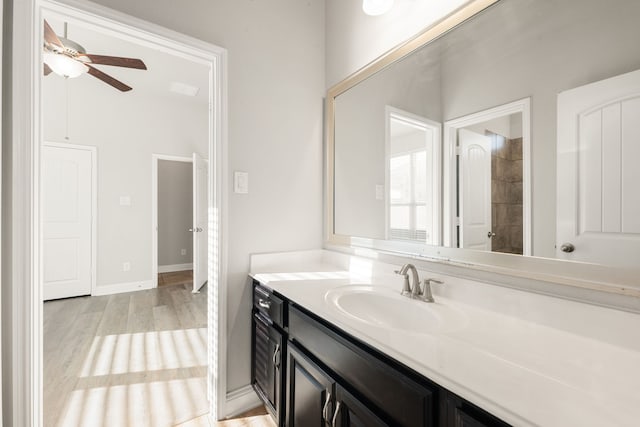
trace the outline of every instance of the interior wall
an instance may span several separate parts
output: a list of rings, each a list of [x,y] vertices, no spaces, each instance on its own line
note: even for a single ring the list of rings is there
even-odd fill
[[[123,93],[87,75],[68,80],[52,74],[42,80],[43,102],[43,133],[45,141],[97,146],[97,287],[134,283],[149,285],[152,278],[151,220],[152,154],[158,153],[189,157],[195,152],[206,155],[208,136],[207,104],[196,105],[187,98],[172,96],[157,96],[135,90]],[[124,271],[124,262],[130,263],[130,271]],[[121,197],[129,198],[129,203],[121,203]]]
[[[193,167],[192,163],[179,161],[158,160],[158,205],[157,209],[158,215],[158,264],[160,269],[164,267],[170,271],[171,266],[193,264],[193,233],[188,231],[193,225],[193,181],[192,177]]]
[[[443,17],[465,4],[470,0],[424,1],[396,0],[393,8],[386,14],[379,16],[370,16],[363,14],[361,0],[326,0],[326,88],[331,87],[389,50],[407,40]]]
[[[233,171],[249,171],[249,194],[233,194],[230,186],[227,210],[228,268],[228,391],[250,384],[250,312],[252,300],[248,278],[250,253],[314,249],[322,246],[323,155],[322,146],[324,75],[324,5],[323,1],[276,0],[264,1],[242,0],[192,0],[177,7],[174,0],[97,0],[98,3],[228,49],[228,182],[232,183]]]
[[[441,122],[440,94],[440,69],[437,63],[424,63],[418,58],[408,58],[364,81],[347,92],[337,96],[335,106],[335,115],[342,119],[335,122],[335,168],[334,231],[338,234],[381,239],[385,239],[385,201],[376,198],[375,185],[385,185],[385,170],[386,106],[390,106],[436,122]],[[420,79],[414,78],[414,69],[422,65]]]

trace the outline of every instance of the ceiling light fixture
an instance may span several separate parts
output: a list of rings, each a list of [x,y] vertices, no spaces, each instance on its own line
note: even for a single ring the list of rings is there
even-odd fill
[[[362,7],[365,14],[372,16],[376,16],[381,15],[389,11],[393,6],[394,0],[363,0],[363,5]]]
[[[50,67],[53,72],[61,76],[69,78],[75,78],[88,71],[88,67],[82,63],[62,53],[44,52],[43,55],[43,62]]]

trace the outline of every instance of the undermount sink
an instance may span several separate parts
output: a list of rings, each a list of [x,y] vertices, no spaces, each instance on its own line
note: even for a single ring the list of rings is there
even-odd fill
[[[397,291],[382,286],[362,285],[350,285],[332,289],[326,293],[325,300],[343,314],[360,322],[379,327],[413,333],[439,333],[459,329],[464,323],[464,316],[460,312],[440,303],[428,303],[403,296]]]

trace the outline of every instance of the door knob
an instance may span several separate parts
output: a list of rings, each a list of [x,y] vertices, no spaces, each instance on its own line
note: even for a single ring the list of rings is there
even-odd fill
[[[488,239],[489,238],[492,238],[496,236],[496,233],[494,232],[489,231],[487,234]]]
[[[563,243],[560,248],[560,250],[566,253],[570,253],[574,251],[575,250],[575,246],[573,244],[569,243]]]

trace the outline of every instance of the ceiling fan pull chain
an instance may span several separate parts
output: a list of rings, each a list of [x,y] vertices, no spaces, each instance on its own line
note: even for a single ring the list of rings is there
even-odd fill
[[[65,77],[66,102],[65,125],[65,140],[68,141],[69,139],[69,78]],[[65,36],[66,34],[66,22],[65,24]]]

